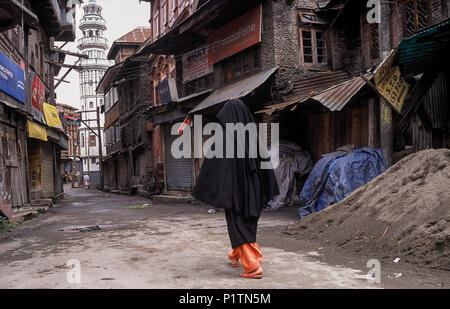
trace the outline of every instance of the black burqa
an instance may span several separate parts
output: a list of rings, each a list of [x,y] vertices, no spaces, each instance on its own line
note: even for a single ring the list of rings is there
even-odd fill
[[[249,143],[255,143],[259,141],[250,141],[246,138],[245,143],[241,143],[245,154],[245,158],[237,158],[238,141],[235,134],[234,145],[235,156],[231,158],[225,158],[226,150],[226,123],[235,124],[241,123],[245,126],[250,123],[257,125],[246,105],[240,100],[229,100],[217,115],[223,130],[224,144],[224,158],[205,158],[192,194],[196,199],[225,210],[227,225],[232,248],[236,248],[246,243],[256,243],[257,224],[264,205],[280,192],[278,187],[273,169],[261,169],[262,158],[258,155],[256,159],[249,157]]]

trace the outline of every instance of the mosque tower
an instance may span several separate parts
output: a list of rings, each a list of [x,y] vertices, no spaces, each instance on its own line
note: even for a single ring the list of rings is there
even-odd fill
[[[86,125],[86,124],[96,132],[98,132],[97,117],[96,109],[104,104],[104,96],[96,94],[96,89],[99,83],[106,71],[113,63],[106,58],[108,47],[108,41],[103,35],[107,28],[106,23],[102,16],[102,6],[99,5],[96,0],[89,0],[87,4],[83,7],[83,17],[81,18],[79,28],[82,32],[82,36],[78,41],[78,48],[80,52],[89,56],[89,59],[80,59],[80,67],[80,110],[82,113],[82,118],[87,124],[82,123],[79,130],[80,146],[80,152],[82,163],[82,176],[89,174],[91,184],[100,184],[99,148],[99,142],[98,138]],[[103,129],[104,119],[104,114],[100,113],[100,121],[103,149],[103,155],[106,154],[105,142]]]

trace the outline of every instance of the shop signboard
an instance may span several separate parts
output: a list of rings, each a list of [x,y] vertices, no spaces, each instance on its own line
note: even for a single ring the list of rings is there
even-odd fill
[[[208,46],[203,46],[182,55],[183,80],[184,83],[191,81],[212,73],[213,71],[213,65],[210,64],[208,60],[208,50],[209,50]]]
[[[37,74],[33,72],[32,71],[30,75],[31,87],[31,98],[32,112],[33,118],[37,120],[38,121],[42,121],[43,104],[45,96],[45,87],[43,83]]]
[[[226,25],[216,30],[209,35],[208,40],[208,44],[209,48],[208,53],[209,64],[214,64],[260,42],[261,42],[262,9],[262,5],[260,5],[235,19]]]
[[[26,103],[25,86],[24,76],[24,71],[19,65],[14,62],[2,52],[0,52],[0,91],[1,91],[7,94],[24,104]]]
[[[401,75],[401,72],[398,66],[393,66],[396,52],[392,52],[388,58],[384,61],[376,72],[374,78],[377,88],[380,93],[397,112],[401,113],[404,103],[409,91],[410,86]]]

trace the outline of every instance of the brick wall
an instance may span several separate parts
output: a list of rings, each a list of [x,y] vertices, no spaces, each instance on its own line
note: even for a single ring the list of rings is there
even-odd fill
[[[288,1],[290,0],[276,1],[268,0],[263,3],[263,28],[261,52],[262,68],[266,70],[275,66],[280,66],[275,79],[274,88],[275,98],[289,93],[294,81],[305,78],[311,77],[325,68],[306,67],[301,65],[300,56],[300,44],[299,40],[297,19],[298,9],[312,9],[316,8],[315,1],[311,0],[304,0]]]

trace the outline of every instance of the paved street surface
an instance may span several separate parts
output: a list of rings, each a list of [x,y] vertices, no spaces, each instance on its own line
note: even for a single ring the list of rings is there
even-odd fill
[[[209,207],[195,204],[153,204],[149,199],[104,193],[100,191],[66,188],[66,199],[59,203],[46,214],[27,222],[9,234],[0,236],[0,288],[369,288],[390,287],[399,283],[403,287],[417,287],[408,280],[392,281],[379,285],[369,284],[365,278],[367,272],[366,261],[354,261],[354,268],[342,263],[325,261],[319,248],[297,243],[277,231],[296,220],[295,209],[289,208],[279,212],[265,211],[260,222],[258,241],[263,250],[265,275],[261,280],[242,279],[238,276],[242,269],[231,268],[226,258],[230,248],[223,211],[208,214]],[[71,260],[79,260],[81,272],[81,283],[69,283],[66,278],[71,269],[66,263]],[[102,229],[82,232],[69,227],[97,225]]]

